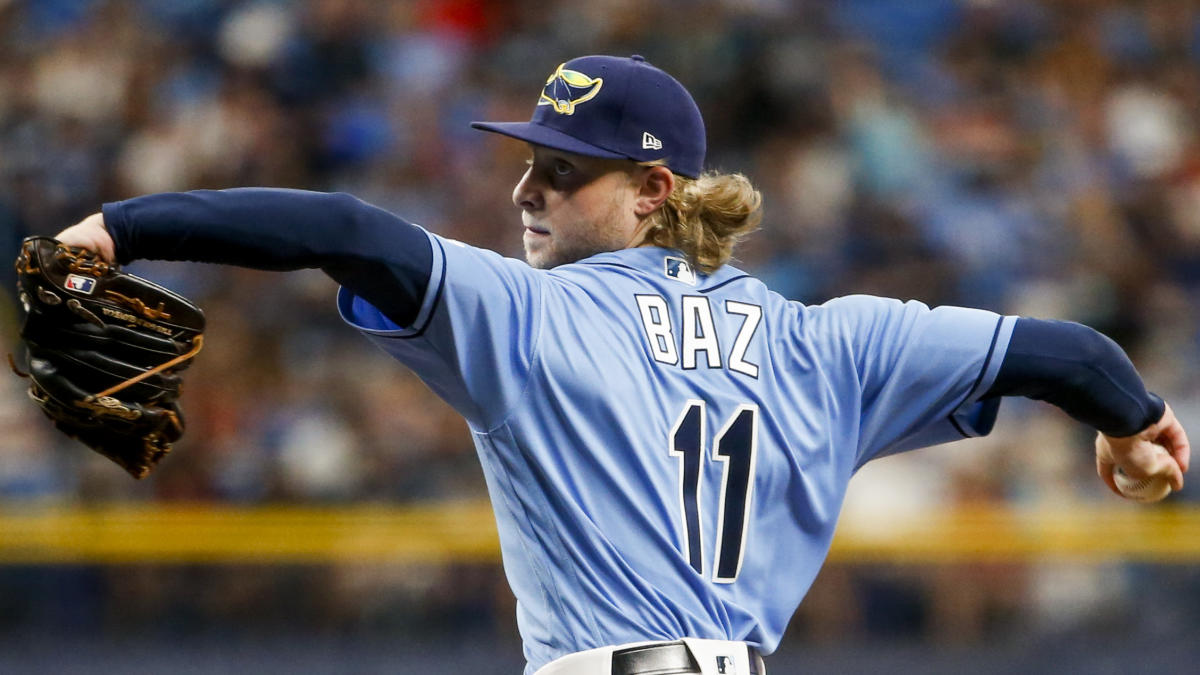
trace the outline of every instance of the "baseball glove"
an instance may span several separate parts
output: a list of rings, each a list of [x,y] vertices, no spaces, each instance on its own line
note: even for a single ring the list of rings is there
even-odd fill
[[[28,356],[27,372],[20,371],[10,355],[10,363],[16,373],[31,380],[28,393],[58,429],[120,465],[136,479],[143,478],[183,435],[184,421],[178,402],[181,380],[177,373],[188,366],[202,346],[205,321],[202,311],[190,301],[161,286],[125,272],[83,248],[68,247],[49,237],[25,238],[16,262],[19,295],[24,312],[21,333]]]

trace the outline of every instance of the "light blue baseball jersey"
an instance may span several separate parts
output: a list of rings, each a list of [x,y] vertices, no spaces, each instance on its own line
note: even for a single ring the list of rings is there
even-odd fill
[[[515,594],[529,672],[564,654],[606,645],[685,637],[744,640],[770,654],[826,557],[849,478],[873,457],[988,433],[1000,399],[979,400],[997,375],[1015,319],[984,311],[862,296],[839,298],[815,307],[788,301],[736,267],[726,266],[711,275],[694,273],[677,251],[648,247],[605,253],[548,271],[431,234],[435,262],[423,306],[412,326],[399,327],[343,287],[338,298],[342,316],[417,374],[468,420],[494,506],[506,574]]]

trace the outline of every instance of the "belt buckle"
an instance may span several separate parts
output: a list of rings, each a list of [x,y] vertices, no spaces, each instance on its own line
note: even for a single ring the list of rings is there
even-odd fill
[[[746,670],[741,670],[735,656],[705,640],[680,640],[638,646],[617,650],[612,653],[612,675],[696,675],[713,672],[717,675],[765,675],[757,649],[751,646],[742,644],[738,648],[747,650],[748,666]],[[704,659],[705,668],[696,659]]]
[[[617,650],[612,653],[612,675],[640,675],[652,673],[656,675],[683,675],[702,672],[684,641],[676,641],[643,645]]]

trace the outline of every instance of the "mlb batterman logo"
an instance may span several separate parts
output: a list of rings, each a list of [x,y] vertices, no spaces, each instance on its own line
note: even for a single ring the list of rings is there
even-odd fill
[[[669,256],[664,258],[664,274],[669,278],[692,286],[696,285],[696,276],[690,265],[685,259]]]
[[[95,279],[73,274],[69,274],[65,281],[65,285],[68,289],[76,291],[81,293],[91,295],[95,286]]]
[[[583,73],[574,70],[564,69],[565,63],[559,65],[555,71],[547,80],[538,102],[539,106],[550,105],[558,114],[573,115],[575,111],[575,106],[592,99],[599,93],[603,84],[603,78],[593,78]]]

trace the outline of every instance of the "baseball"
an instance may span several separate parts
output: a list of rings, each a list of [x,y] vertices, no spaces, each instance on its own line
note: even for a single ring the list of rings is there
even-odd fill
[[[1156,502],[1162,500],[1172,491],[1166,476],[1161,474],[1148,476],[1142,479],[1135,479],[1126,474],[1121,468],[1117,467],[1114,472],[1113,478],[1118,489],[1125,498],[1140,502]]]

